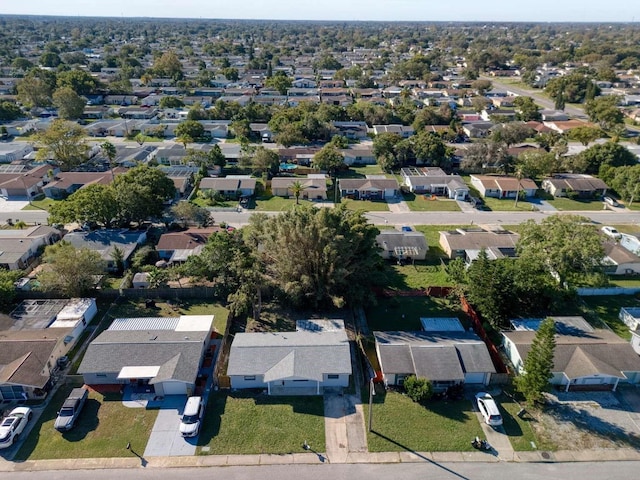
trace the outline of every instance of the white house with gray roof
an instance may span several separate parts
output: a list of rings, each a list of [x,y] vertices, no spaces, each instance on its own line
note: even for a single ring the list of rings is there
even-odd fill
[[[350,346],[342,320],[310,320],[297,322],[297,330],[293,332],[255,333],[236,333],[230,352],[227,373],[230,378],[232,389],[255,388],[266,389],[269,395],[321,395],[325,387],[347,387],[352,372]]]
[[[85,383],[90,385],[101,384],[128,384],[132,383],[152,389],[158,396],[173,395],[192,395],[195,391],[195,384],[202,361],[209,344],[213,321],[213,315],[187,315],[173,318],[124,318],[114,320],[111,326],[90,343],[78,371],[83,377]]]

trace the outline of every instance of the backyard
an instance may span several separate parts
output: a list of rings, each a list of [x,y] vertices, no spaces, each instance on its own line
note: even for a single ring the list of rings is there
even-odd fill
[[[14,459],[21,461],[28,459],[34,460],[68,458],[89,458],[122,457],[126,452],[125,448],[129,441],[135,451],[144,451],[148,439],[156,418],[158,411],[141,408],[132,409],[123,406],[120,393],[101,393],[92,390],[80,415],[76,426],[69,432],[61,433],[53,429],[58,410],[73,387],[79,385],[63,385],[54,395]],[[126,418],[126,427],[122,422]]]
[[[262,394],[219,392],[211,394],[205,415],[204,426],[199,438],[198,454],[256,454],[269,453],[274,454],[303,453],[302,445],[305,440],[316,451],[325,452],[325,435],[323,398],[318,396],[310,397],[275,397]]]
[[[584,304],[602,320],[619,336],[627,340],[631,340],[631,335],[627,326],[618,317],[621,307],[640,307],[640,301],[638,296],[628,295],[616,295],[614,296],[597,296],[581,297]]]
[[[465,327],[469,328],[469,322],[459,303],[443,298],[420,296],[418,297],[403,297],[379,298],[376,306],[372,306],[366,309],[366,314],[369,327],[371,331],[391,331],[395,330],[406,331],[414,331],[421,330],[420,317],[458,317]]]

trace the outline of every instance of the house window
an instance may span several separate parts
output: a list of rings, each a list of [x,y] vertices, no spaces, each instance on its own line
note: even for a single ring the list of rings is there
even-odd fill
[[[254,376],[244,376],[244,380],[247,381],[254,381],[256,380],[256,376],[252,375]]]
[[[26,398],[23,387],[21,386],[13,386],[5,385],[0,387],[0,397],[5,400],[22,400]]]
[[[96,377],[101,378],[106,378],[107,376],[107,374],[103,373],[98,373],[97,372]]]
[[[327,377],[329,379],[339,379],[339,375],[337,374],[328,374]]]

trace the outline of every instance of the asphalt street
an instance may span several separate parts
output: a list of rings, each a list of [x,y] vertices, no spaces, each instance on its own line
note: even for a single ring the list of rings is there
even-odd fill
[[[623,480],[637,478],[640,462],[530,463],[525,464],[511,463],[446,463],[426,462],[397,464],[287,465],[236,467],[162,468],[148,468],[47,471],[1,473],[0,479],[26,480],[106,480],[117,478],[121,480],[155,479],[159,480],[181,478],[193,480],[220,478],[227,480],[247,479],[274,480],[289,480],[330,478],[334,480],[366,480],[392,478],[400,478],[404,480],[487,480],[504,479],[537,480]]]

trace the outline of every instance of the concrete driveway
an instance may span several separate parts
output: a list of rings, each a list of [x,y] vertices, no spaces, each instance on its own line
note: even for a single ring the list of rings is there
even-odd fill
[[[196,451],[197,437],[189,438],[183,438],[179,431],[179,426],[180,420],[186,400],[186,396],[175,395],[165,397],[151,433],[146,447],[144,453],[144,457],[164,456],[187,456],[194,455]]]
[[[9,213],[15,213],[19,215],[19,213],[25,206],[29,204],[29,202],[25,200],[26,201],[16,200],[8,200],[0,197],[0,212]]]

